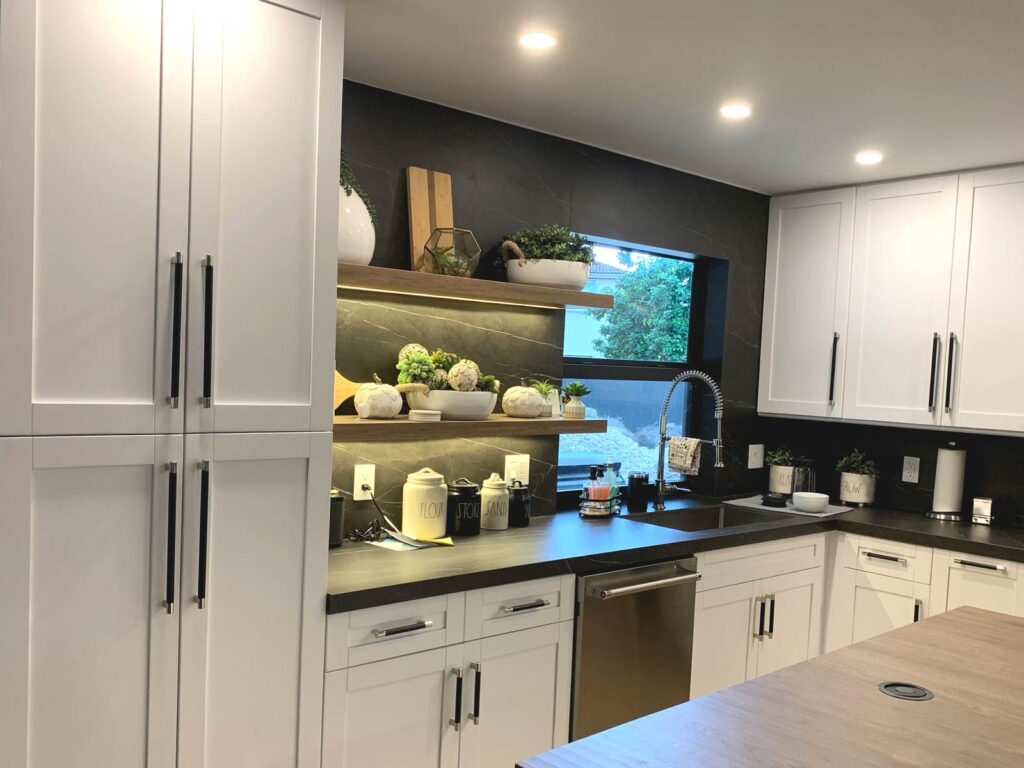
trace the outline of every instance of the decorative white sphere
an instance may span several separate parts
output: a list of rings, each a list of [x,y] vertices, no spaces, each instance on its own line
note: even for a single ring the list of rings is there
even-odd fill
[[[502,409],[507,416],[523,418],[537,418],[546,410],[547,402],[546,398],[533,388],[524,386],[516,386],[508,389],[502,399]]]
[[[465,392],[472,391],[476,388],[480,376],[479,368],[471,361],[462,360],[451,368],[448,374],[448,382],[452,389]]]
[[[354,396],[354,404],[357,412],[361,418],[378,419],[392,419],[400,412],[402,405],[402,397],[395,387],[381,382],[375,374],[375,381],[361,385]]]
[[[425,347],[417,343],[411,343],[402,347],[398,354],[398,361],[404,360],[408,356],[415,353],[421,353],[429,356],[429,353]]]

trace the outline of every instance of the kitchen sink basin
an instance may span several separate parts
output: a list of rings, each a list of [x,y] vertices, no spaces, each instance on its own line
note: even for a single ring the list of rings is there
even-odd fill
[[[690,532],[695,532],[782,522],[790,518],[783,513],[778,513],[721,506],[714,506],[643,513],[627,516],[629,520]]]

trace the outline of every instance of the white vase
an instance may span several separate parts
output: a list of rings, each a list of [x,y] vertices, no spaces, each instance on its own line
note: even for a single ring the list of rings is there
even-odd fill
[[[861,505],[865,505],[873,503],[875,495],[876,477],[872,475],[865,475],[842,472],[840,480],[840,501]]]
[[[582,262],[570,262],[546,259],[520,261],[511,258],[507,263],[507,272],[509,282],[575,290],[582,290],[589,277],[590,265]]]
[[[586,416],[586,407],[579,396],[569,396],[569,402],[565,405],[564,414],[564,419],[584,419]]]
[[[769,492],[778,493],[788,495],[792,493],[793,473],[793,466],[779,466],[771,465],[769,475]]]
[[[354,193],[347,196],[343,190],[339,190],[338,249],[338,262],[360,265],[368,265],[372,258],[375,245],[375,231],[368,211],[362,199]]]
[[[551,415],[557,417],[561,415],[561,408],[562,404],[561,399],[561,392],[558,390],[554,390],[548,394],[547,397],[551,407]]]

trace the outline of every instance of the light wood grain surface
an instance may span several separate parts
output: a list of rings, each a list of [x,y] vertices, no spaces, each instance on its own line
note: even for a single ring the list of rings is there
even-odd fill
[[[470,421],[413,422],[403,415],[391,420],[366,420],[344,415],[334,417],[334,440],[339,442],[411,439],[436,439],[493,436],[526,436],[603,433],[607,431],[607,421],[603,419],[564,419],[560,417],[536,418],[514,418],[501,414],[493,414],[486,419]]]
[[[924,767],[933,768],[1007,768],[1024,766],[1024,619],[971,608],[960,608],[810,661],[614,728],[522,762],[519,768],[795,768],[799,767],[860,768]],[[891,680],[921,684],[936,693],[929,702],[900,701],[878,692],[877,683]]]
[[[452,189],[452,178],[448,173],[409,166],[407,170],[408,214],[410,229],[410,245],[411,265],[413,270],[420,271],[424,270],[424,247],[435,228],[445,227],[450,228],[454,226]]]

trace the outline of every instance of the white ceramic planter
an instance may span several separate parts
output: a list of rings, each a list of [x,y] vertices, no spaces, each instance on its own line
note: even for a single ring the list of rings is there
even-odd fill
[[[508,282],[577,290],[582,290],[589,277],[590,265],[582,262],[569,262],[546,259],[521,261],[510,259],[507,263]]]
[[[840,501],[861,505],[871,504],[874,500],[876,485],[876,476],[855,474],[843,472],[840,479]]]
[[[368,265],[372,258],[375,245],[375,231],[367,209],[361,198],[356,194],[346,195],[343,190],[339,190],[338,249],[338,262],[361,265]]]
[[[585,419],[586,415],[586,407],[579,396],[569,396],[569,402],[565,405],[564,412],[564,419]]]
[[[769,492],[785,494],[788,495],[792,493],[793,473],[793,466],[776,466],[774,465],[770,467],[769,476]]]
[[[450,390],[433,390],[427,393],[417,392],[407,392],[406,397],[410,408],[416,410],[440,410],[442,420],[482,420],[487,418],[493,411],[497,402],[497,395],[489,392],[461,392]]]

